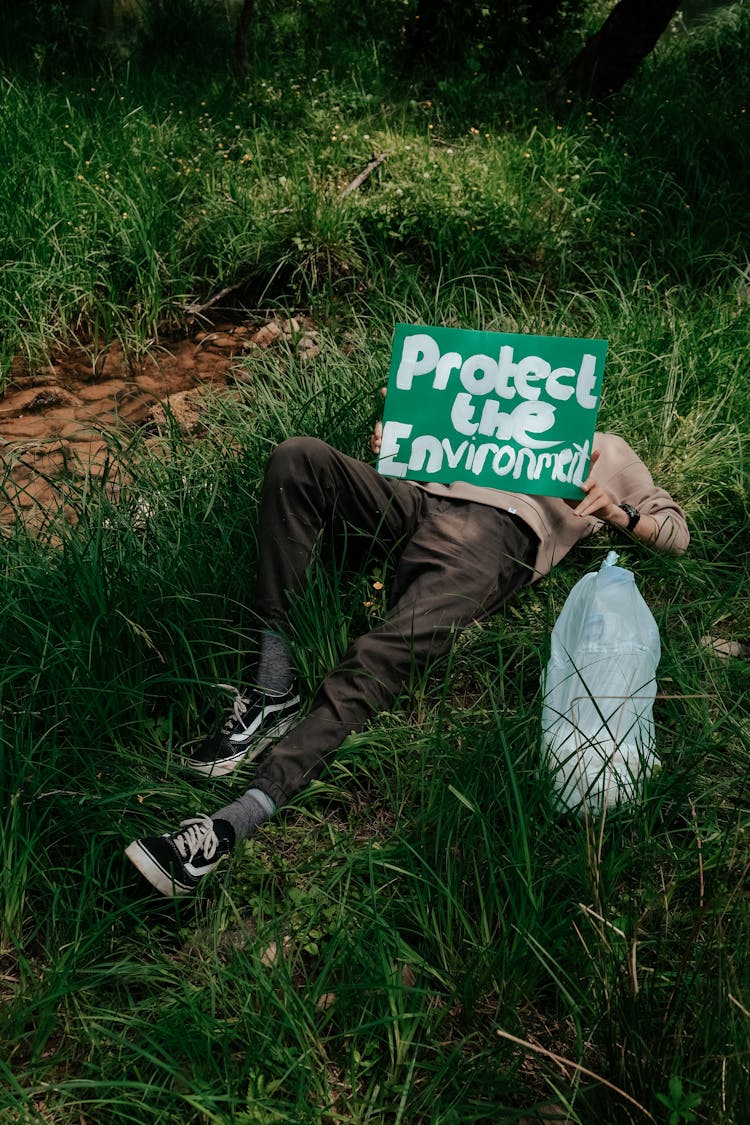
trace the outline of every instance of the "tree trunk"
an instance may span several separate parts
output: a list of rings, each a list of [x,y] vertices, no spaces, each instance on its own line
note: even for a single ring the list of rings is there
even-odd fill
[[[559,98],[568,94],[582,94],[600,98],[619,91],[654,47],[680,5],[672,0],[619,0],[600,29],[589,39],[555,84],[554,92]]]
[[[238,75],[246,74],[248,63],[248,48],[247,41],[255,10],[255,0],[245,0],[239,15],[235,36],[234,53],[235,68]]]
[[[454,6],[444,0],[417,0],[416,12],[404,22],[404,36],[405,57],[409,63],[424,64],[435,48],[437,42],[445,36],[446,30],[452,26],[452,21],[455,17]]]

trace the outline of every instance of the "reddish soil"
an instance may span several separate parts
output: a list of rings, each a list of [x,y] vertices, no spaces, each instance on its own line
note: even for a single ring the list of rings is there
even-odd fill
[[[20,362],[14,364],[0,404],[0,440],[2,444],[3,485],[0,503],[0,524],[13,524],[19,515],[27,522],[38,522],[50,509],[60,507],[55,482],[64,474],[84,478],[88,472],[96,472],[105,459],[107,433],[123,433],[149,421],[158,424],[166,418],[163,404],[169,402],[172,416],[189,431],[200,413],[196,403],[205,389],[225,387],[239,358],[287,341],[305,356],[317,354],[314,329],[309,321],[272,319],[263,322],[219,323],[177,339],[165,339],[143,357],[129,359],[118,342],[101,349],[71,348],[55,356],[49,366],[32,370]]]

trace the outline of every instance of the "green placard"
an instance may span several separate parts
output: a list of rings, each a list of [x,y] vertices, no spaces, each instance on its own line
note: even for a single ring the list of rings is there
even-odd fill
[[[384,475],[424,481],[466,481],[480,486],[538,495],[577,498],[583,495],[579,485],[586,477],[597,416],[607,347],[605,340],[539,336],[398,324],[395,330],[384,415],[382,443],[377,468]]]

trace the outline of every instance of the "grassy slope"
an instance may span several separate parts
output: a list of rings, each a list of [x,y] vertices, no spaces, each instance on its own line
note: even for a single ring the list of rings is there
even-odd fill
[[[750,635],[746,590],[748,393],[744,370],[748,336],[747,71],[745,25],[658,57],[611,114],[552,118],[527,87],[499,91],[469,77],[413,101],[371,65],[352,81],[271,71],[229,96],[222,83],[139,77],[38,80],[11,74],[0,91],[7,241],[2,292],[6,355],[20,347],[37,357],[61,331],[119,333],[140,348],[186,296],[242,280],[248,301],[311,305],[323,327],[323,354],[310,366],[279,355],[255,369],[242,406],[218,402],[206,441],[189,447],[173,434],[167,458],[144,458],[138,437],[124,454],[134,485],[118,506],[64,484],[82,513],[75,530],[51,520],[49,537],[9,536],[3,554],[2,679],[3,785],[1,1107],[8,1120],[68,1122],[456,1122],[513,1120],[538,1100],[567,1105],[572,1121],[642,1121],[646,1115],[600,1082],[510,1044],[498,1029],[571,1059],[624,1090],[659,1121],[680,1110],[676,1076],[702,1122],[741,1122],[748,1096],[747,854],[748,664],[715,659],[698,645],[704,632]],[[363,456],[395,319],[610,338],[604,425],[624,432],[688,509],[694,536],[690,554],[677,562],[624,548],[661,626],[663,649],[657,722],[663,769],[640,805],[588,826],[553,819],[536,768],[542,670],[550,626],[577,574],[600,561],[608,542],[585,545],[546,583],[463,642],[431,678],[411,684],[397,709],[348,742],[328,775],[241,853],[200,902],[176,905],[147,899],[120,858],[126,839],[222,801],[237,785],[196,792],[178,768],[181,746],[209,727],[223,699],[213,684],[240,679],[252,656],[253,511],[265,451],[280,437],[304,430]],[[355,580],[320,570],[298,615],[301,662],[310,686],[366,621],[374,574]],[[380,149],[390,156],[368,188],[340,201],[336,192]]]

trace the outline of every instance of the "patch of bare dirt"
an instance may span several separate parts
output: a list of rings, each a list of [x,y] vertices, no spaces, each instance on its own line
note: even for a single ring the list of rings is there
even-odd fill
[[[239,359],[276,345],[294,346],[302,357],[313,357],[318,351],[313,323],[308,318],[290,319],[272,318],[261,322],[219,323],[176,339],[165,339],[138,360],[126,355],[119,341],[97,351],[82,348],[70,349],[55,356],[49,366],[30,370],[20,362],[14,364],[0,404],[0,455],[2,459],[2,493],[0,497],[0,525],[11,525],[19,517],[32,523],[58,503],[55,483],[63,474],[83,477],[100,469],[106,459],[107,435],[125,432],[148,422],[163,426],[168,414],[189,433],[196,428],[200,415],[200,399],[207,389],[224,388],[231,380]]]

